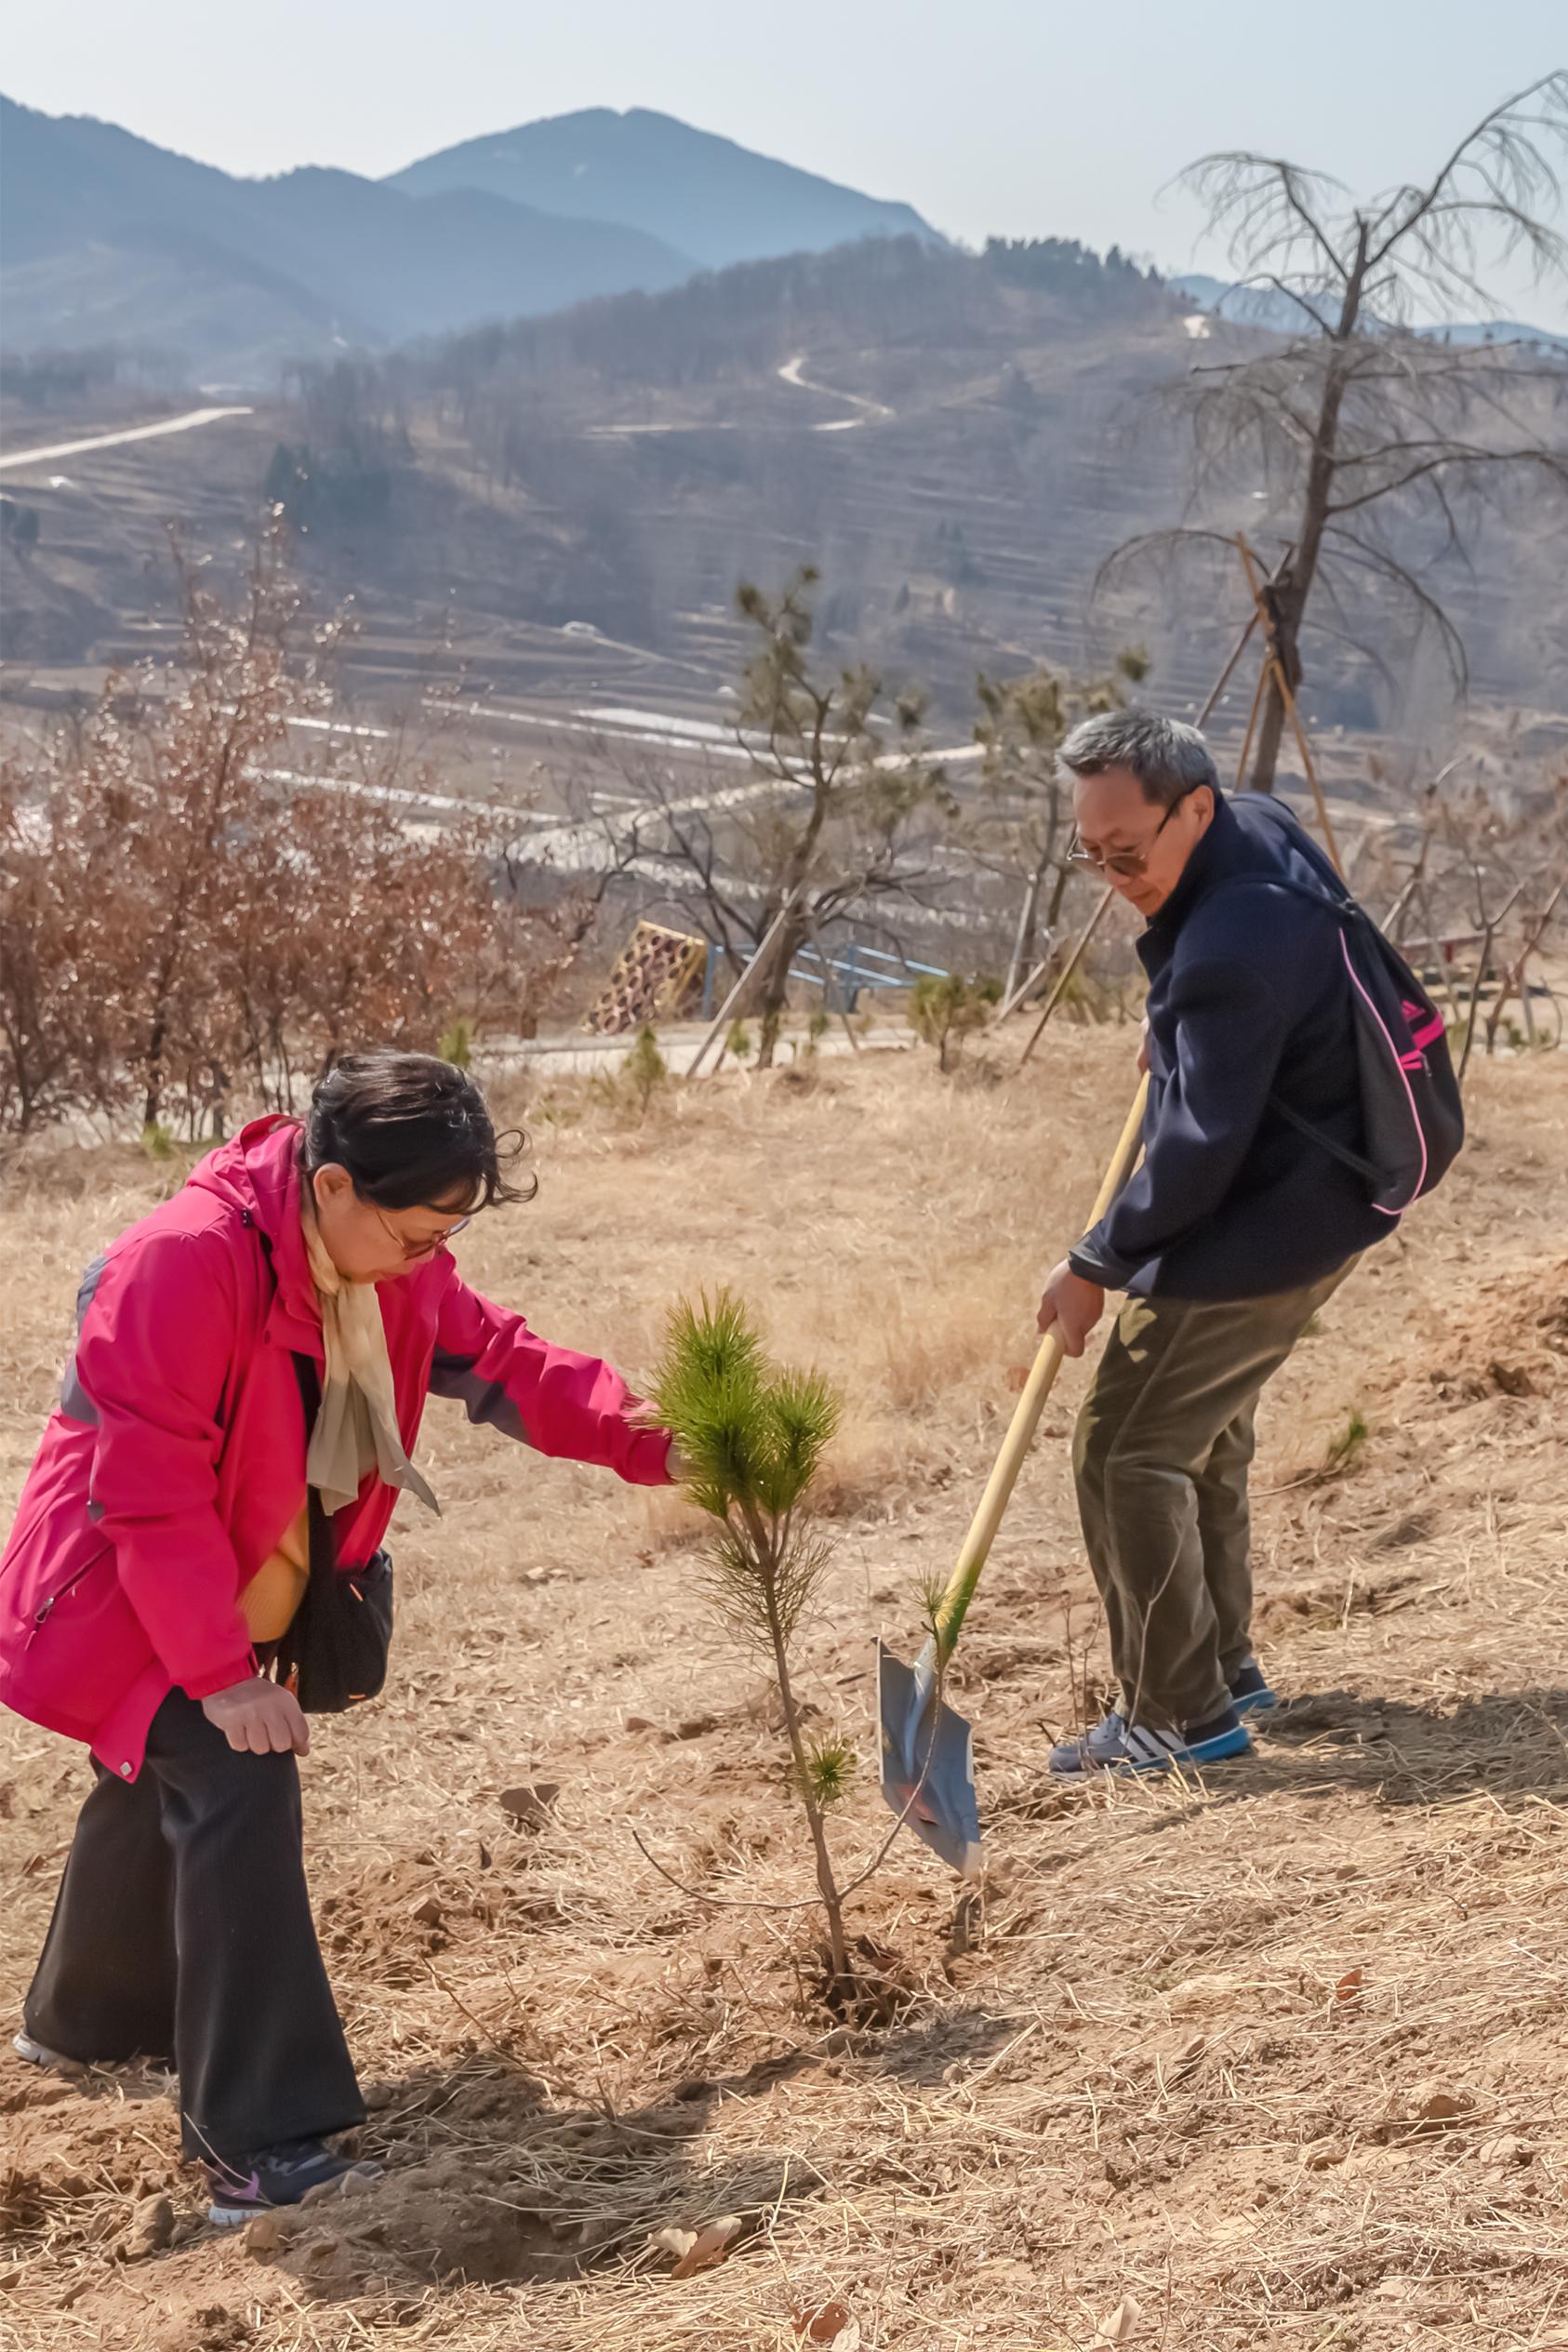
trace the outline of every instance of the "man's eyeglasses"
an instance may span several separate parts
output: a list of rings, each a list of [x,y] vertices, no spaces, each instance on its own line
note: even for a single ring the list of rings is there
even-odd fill
[[[376,1214],[392,1239],[397,1242],[405,1259],[411,1262],[420,1260],[434,1254],[472,1223],[472,1216],[466,1215],[456,1219],[449,1227],[417,1241],[411,1241],[395,1229],[379,1209],[376,1207]]]
[[[1140,850],[1102,855],[1084,850],[1076,832],[1067,854],[1067,863],[1080,869],[1125,879],[1136,879],[1145,872],[1155,844],[1189,793],[1184,791],[1172,801],[1145,846]]]

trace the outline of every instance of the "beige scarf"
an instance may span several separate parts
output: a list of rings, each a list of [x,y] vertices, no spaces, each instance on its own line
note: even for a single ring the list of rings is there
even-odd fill
[[[307,1189],[302,1197],[302,1230],[322,1320],[325,1362],[321,1402],[307,1451],[307,1478],[330,1515],[356,1499],[363,1478],[374,1468],[387,1484],[413,1494],[439,1516],[440,1506],[431,1487],[407,1458],[398,1426],[392,1372],[377,1285],[344,1281],[323,1243]]]

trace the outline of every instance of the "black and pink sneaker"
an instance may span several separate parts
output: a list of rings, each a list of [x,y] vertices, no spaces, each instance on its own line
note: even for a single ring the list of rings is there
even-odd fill
[[[380,2166],[338,2155],[317,2138],[300,2138],[233,2160],[215,2159],[203,2163],[212,2197],[207,2218],[217,2227],[235,2227],[270,2210],[299,2205],[313,2188],[339,2182],[352,2173],[369,2180],[381,2177]]]

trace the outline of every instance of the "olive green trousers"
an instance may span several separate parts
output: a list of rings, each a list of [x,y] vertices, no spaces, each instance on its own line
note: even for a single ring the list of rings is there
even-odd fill
[[[1251,1652],[1252,1582],[1248,1482],[1258,1396],[1315,1313],[1350,1271],[1349,1264],[1312,1285],[1240,1302],[1131,1296],[1122,1308],[1076,1425],[1073,1462],[1083,1536],[1107,1618],[1112,1660],[1129,1721],[1179,1729],[1208,1721],[1229,1703],[1229,1682]]]

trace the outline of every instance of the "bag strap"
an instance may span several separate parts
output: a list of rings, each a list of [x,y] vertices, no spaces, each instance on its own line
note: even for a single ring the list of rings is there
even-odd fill
[[[1374,1164],[1296,1110],[1272,1090],[1267,1098],[1268,1106],[1301,1135],[1314,1142],[1369,1183],[1377,1184],[1382,1181],[1382,1173]]]
[[[336,1546],[333,1523],[323,1504],[318,1488],[306,1482],[309,1575],[312,1585],[336,1572]],[[321,1380],[312,1357],[294,1351],[291,1356],[303,1408],[308,1444],[321,1404]]]

